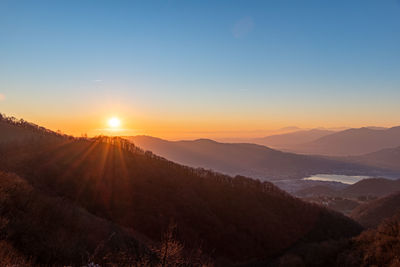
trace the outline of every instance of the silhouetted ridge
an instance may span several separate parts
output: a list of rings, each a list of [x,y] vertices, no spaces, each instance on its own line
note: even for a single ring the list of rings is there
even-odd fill
[[[26,121],[22,119],[18,119],[14,117],[8,117],[0,113],[0,126],[2,133],[0,142],[4,142],[12,140],[16,140],[26,138],[31,138],[41,136],[45,136],[50,137],[48,136],[59,137],[66,137],[68,136],[61,133],[58,133],[37,125]]]

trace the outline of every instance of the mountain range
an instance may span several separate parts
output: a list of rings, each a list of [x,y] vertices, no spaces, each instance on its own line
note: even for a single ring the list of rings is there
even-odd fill
[[[268,136],[261,138],[256,138],[248,140],[248,142],[267,146],[272,148],[281,149],[290,149],[292,146],[299,145],[306,143],[311,142],[320,138],[324,136],[329,135],[335,133],[335,131],[322,129],[312,129],[310,130],[301,130],[288,133],[273,135]]]
[[[181,164],[196,167],[211,169],[231,175],[243,175],[266,180],[295,179],[306,177],[310,175],[324,173],[358,175],[366,174],[369,175],[377,175],[392,172],[381,168],[375,167],[371,167],[361,162],[345,161],[348,159],[336,158],[330,158],[312,155],[302,155],[275,150],[261,145],[246,143],[221,143],[207,139],[202,139],[190,141],[170,141],[148,136],[135,136],[126,138],[134,144],[144,149]]]
[[[347,158],[353,162],[364,164],[381,168],[385,168],[395,170],[400,170],[400,146],[398,147],[384,149],[374,152],[359,156],[351,157]]]
[[[378,128],[365,127],[361,128],[353,128],[329,134],[321,137],[312,141],[301,144],[295,144],[290,146],[286,146],[284,150],[304,154],[314,154],[332,156],[356,156],[376,152],[383,149],[388,149],[398,147],[400,146],[400,126],[396,127],[382,129]]]

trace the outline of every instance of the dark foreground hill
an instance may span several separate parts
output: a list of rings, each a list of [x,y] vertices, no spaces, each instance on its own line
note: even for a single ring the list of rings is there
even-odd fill
[[[0,264],[4,266],[11,264],[19,265],[37,262],[58,265],[94,262],[101,263],[123,263],[121,253],[125,253],[138,262],[157,263],[158,257],[137,240],[132,232],[106,220],[93,215],[75,205],[66,199],[42,192],[34,188],[25,180],[15,175],[0,172],[0,235],[2,239],[0,247],[0,254],[4,262],[0,258]],[[3,259],[8,255],[1,255],[8,245],[7,252],[13,249],[20,255],[11,257],[7,262]]]
[[[367,230],[363,232],[358,236],[348,240],[328,241],[316,244],[310,244],[299,246],[289,250],[282,256],[277,259],[257,265],[258,266],[325,266],[351,267],[358,266],[362,267],[377,266],[382,266],[395,267],[400,266],[400,212],[389,218],[382,221],[377,228]]]
[[[350,163],[339,160],[326,158],[317,156],[301,155],[283,152],[259,145],[244,143],[220,143],[212,140],[202,139],[191,141],[169,141],[147,136],[136,136],[127,138],[141,148],[152,151],[156,154],[178,163],[194,167],[200,167],[214,170],[231,175],[243,175],[258,178],[262,180],[297,179],[320,173],[349,174],[373,174],[382,173],[381,169],[355,163]]]
[[[199,170],[182,166],[142,151],[128,142],[118,138],[78,139],[55,135],[55,138],[22,138],[13,143],[0,145],[0,169],[17,174],[27,181],[38,194],[37,201],[46,203],[45,208],[25,210],[27,219],[32,216],[35,223],[32,228],[22,225],[23,230],[15,232],[7,229],[6,234],[13,233],[13,238],[6,239],[19,251],[25,252],[27,257],[37,257],[38,263],[47,263],[60,254],[66,262],[75,264],[75,253],[68,254],[68,250],[93,250],[93,246],[108,235],[110,230],[119,233],[124,242],[140,245],[132,235],[125,234],[124,228],[139,233],[155,243],[161,242],[163,234],[173,222],[176,226],[176,239],[189,250],[200,249],[222,265],[234,262],[242,262],[274,256],[296,245],[350,237],[360,232],[360,226],[351,220],[339,214],[299,200],[280,190],[270,183],[264,183],[239,176],[234,178],[209,171]],[[18,205],[13,205],[6,201],[2,208],[6,218],[13,218],[19,211]],[[99,226],[99,233],[89,240],[78,240],[77,233],[89,236],[93,224],[93,234]],[[71,205],[72,212],[56,215],[51,212]],[[49,249],[51,256],[25,247],[29,244],[35,244],[39,251]],[[59,250],[57,240],[66,239],[64,251]],[[9,123],[7,127],[21,127],[21,125]],[[39,235],[44,235],[41,242],[36,242]],[[81,217],[90,219],[76,219],[72,214]],[[63,204],[60,198],[72,204]],[[56,219],[49,225],[50,217]],[[75,230],[69,235],[70,227]],[[24,215],[16,215],[17,220]],[[54,233],[55,237],[45,236]],[[48,242],[55,245],[43,245]],[[22,204],[22,209],[29,206]],[[43,230],[48,226],[49,232]]]
[[[340,266],[396,266],[400,266],[400,213],[398,213],[380,223],[376,229],[371,229],[364,232],[359,236],[353,239],[349,249],[341,255],[341,261],[337,263]]]
[[[47,140],[62,136],[60,134],[56,133],[45,128],[28,122],[23,120],[24,119],[18,120],[13,117],[6,117],[0,113],[0,127],[1,133],[0,144],[3,145],[12,144],[21,140],[33,140],[41,138],[46,138]]]

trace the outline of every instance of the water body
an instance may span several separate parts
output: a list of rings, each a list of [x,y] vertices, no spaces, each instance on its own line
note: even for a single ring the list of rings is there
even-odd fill
[[[369,176],[352,176],[344,175],[324,174],[318,174],[305,178],[303,178],[303,180],[322,181],[340,182],[346,184],[353,184],[361,180],[369,178],[373,178]]]

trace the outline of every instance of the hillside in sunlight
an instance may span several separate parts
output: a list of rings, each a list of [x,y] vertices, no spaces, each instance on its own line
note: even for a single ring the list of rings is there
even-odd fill
[[[383,220],[391,217],[400,212],[400,192],[399,192],[383,197],[369,203],[367,203],[358,207],[352,212],[351,217],[357,221],[361,224],[366,227],[375,227],[380,224]]]
[[[104,137],[91,139],[62,136],[15,120],[2,121],[0,132],[0,140],[7,127],[7,135],[15,131],[13,141],[0,143],[0,170],[9,173],[1,175],[1,215],[6,224],[1,238],[29,259],[45,264],[57,261],[61,264],[83,264],[78,258],[81,254],[91,255],[99,250],[98,246],[113,255],[114,249],[136,259],[142,254],[153,255],[149,247],[163,244],[163,236],[172,224],[176,226],[174,237],[178,243],[185,245],[183,254],[198,250],[221,266],[239,262],[244,263],[278,255],[292,247],[310,243],[316,244],[325,240],[336,240],[353,236],[361,232],[361,227],[349,218],[334,212],[302,201],[287,194],[268,182],[262,182],[240,176],[232,177],[214,172],[182,166],[139,149],[124,139]],[[40,132],[35,136],[20,134],[21,128]]]
[[[382,221],[376,228],[365,231],[360,235],[352,240],[348,250],[342,253],[340,262],[337,262],[342,266],[392,266],[400,266],[400,213],[397,213],[392,216]]]
[[[378,174],[387,172],[383,169],[335,159],[331,159],[318,156],[301,155],[283,152],[263,146],[249,143],[222,143],[207,139],[202,139],[190,141],[170,141],[148,136],[135,136],[127,138],[136,145],[146,150],[152,151],[156,154],[181,164],[196,167],[211,169],[230,175],[241,175],[253,177],[263,180],[297,179],[320,173],[349,174]]]

